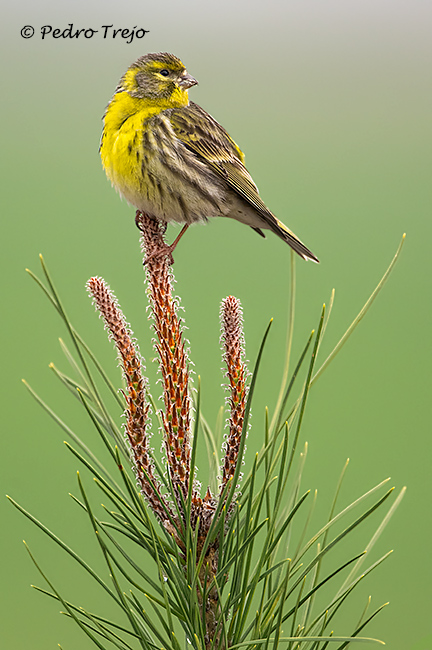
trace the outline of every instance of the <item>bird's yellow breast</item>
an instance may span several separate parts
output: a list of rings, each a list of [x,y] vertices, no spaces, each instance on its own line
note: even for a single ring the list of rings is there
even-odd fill
[[[108,177],[121,193],[128,189],[138,189],[142,183],[142,139],[151,118],[169,108],[187,106],[189,102],[187,92],[180,89],[167,98],[144,99],[130,96],[128,92],[119,92],[115,94],[107,108],[104,118],[104,125],[101,142],[100,152],[103,165]]]

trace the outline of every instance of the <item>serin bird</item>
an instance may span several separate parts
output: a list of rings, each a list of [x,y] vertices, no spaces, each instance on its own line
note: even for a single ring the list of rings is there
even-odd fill
[[[101,158],[106,174],[120,194],[140,211],[162,222],[177,222],[185,225],[170,249],[170,253],[190,224],[218,216],[229,217],[248,225],[265,238],[263,230],[270,230],[291,246],[304,260],[320,261],[265,205],[252,178],[244,165],[244,155],[225,129],[199,105],[189,101],[187,90],[198,83],[176,56],[168,53],[150,53],[137,59],[128,69],[121,79],[103,117],[104,123],[100,147]]]

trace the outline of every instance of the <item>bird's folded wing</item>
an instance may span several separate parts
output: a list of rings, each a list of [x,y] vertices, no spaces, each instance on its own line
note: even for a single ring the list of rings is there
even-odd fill
[[[198,105],[191,102],[188,107],[169,110],[169,118],[176,137],[191,151],[220,175],[234,191],[254,207],[265,220],[274,220],[274,217],[260,197],[258,190],[252,178],[244,165],[244,155],[223,127]]]

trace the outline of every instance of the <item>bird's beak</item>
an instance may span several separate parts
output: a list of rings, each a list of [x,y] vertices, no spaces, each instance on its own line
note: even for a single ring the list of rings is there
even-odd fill
[[[178,85],[183,89],[187,89],[193,86],[198,84],[198,81],[193,77],[190,74],[186,73],[181,76],[178,82]]]

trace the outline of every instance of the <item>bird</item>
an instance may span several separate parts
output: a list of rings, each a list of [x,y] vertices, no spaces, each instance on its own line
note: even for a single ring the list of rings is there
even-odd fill
[[[145,54],[132,63],[120,80],[103,116],[103,127],[100,145],[101,160],[107,176],[120,195],[137,209],[137,215],[142,212],[164,224],[175,222],[183,224],[183,229],[170,247],[171,253],[186,230],[193,223],[207,221],[214,217],[229,217],[249,226],[264,238],[264,230],[270,230],[284,241],[303,259],[319,262],[318,258],[301,242],[299,238],[270,211],[260,197],[258,189],[244,164],[244,154],[225,129],[213,117],[197,104],[189,101],[188,90],[199,83],[187,71],[180,59],[169,53],[161,52]]]

